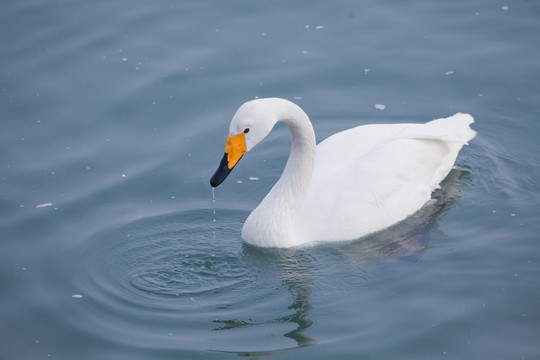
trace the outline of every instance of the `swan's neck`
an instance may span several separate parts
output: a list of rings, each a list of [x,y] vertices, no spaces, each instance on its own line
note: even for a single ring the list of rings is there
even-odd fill
[[[315,162],[316,146],[315,135],[311,124],[306,114],[302,112],[303,117],[298,117],[282,120],[290,129],[292,137],[292,143],[289,158],[282,174],[279,180],[274,187],[278,191],[281,199],[287,199],[290,205],[298,205],[303,198],[311,179]]]
[[[252,213],[246,221],[243,230],[243,237],[257,242],[259,246],[288,246],[292,243],[300,243],[302,239],[298,239],[297,226],[297,214],[304,198],[312,177],[316,154],[316,143],[315,134],[309,118],[303,110],[295,104],[287,102],[284,106],[278,108],[282,111],[277,114],[277,119],[287,125],[292,135],[292,143],[289,158],[281,177],[261,203]]]

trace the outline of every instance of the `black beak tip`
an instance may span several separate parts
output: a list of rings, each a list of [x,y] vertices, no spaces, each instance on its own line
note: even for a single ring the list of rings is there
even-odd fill
[[[227,153],[225,153],[220,164],[218,168],[210,180],[210,185],[214,188],[220,185],[227,177],[230,173],[232,171],[228,167]]]
[[[210,183],[211,187],[215,188],[215,187],[219,186],[221,182],[218,182],[215,178],[215,176],[214,176],[210,179]]]

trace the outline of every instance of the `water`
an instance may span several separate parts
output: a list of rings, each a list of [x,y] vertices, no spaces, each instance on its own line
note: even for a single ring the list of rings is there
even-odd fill
[[[399,4],[376,2],[227,2],[36,2],[5,1],[0,7],[0,120],[0,359],[219,359],[228,358],[339,359],[362,358],[385,359],[532,359],[540,357],[540,289],[537,275],[540,270],[538,176],[540,96],[540,5],[533,1],[416,1]],[[474,114],[478,136],[461,152],[455,169],[429,205],[402,224],[362,241],[285,250],[262,250],[244,244],[240,238],[241,224],[279,176],[288,155],[288,129],[279,125],[266,141],[244,157],[224,184],[212,193],[208,183],[221,158],[230,118],[241,103],[254,97],[279,96],[294,100],[311,116],[319,141],[332,133],[360,124],[410,121],[421,122],[462,111]]]

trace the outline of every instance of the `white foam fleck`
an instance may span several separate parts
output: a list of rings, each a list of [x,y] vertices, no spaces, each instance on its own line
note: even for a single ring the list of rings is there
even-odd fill
[[[79,294],[74,294],[73,293],[72,298],[79,298],[77,299],[83,298],[83,295]]]
[[[374,107],[375,105],[375,109],[380,110],[385,110],[386,106],[382,104],[375,104]]]
[[[325,26],[323,25],[319,25],[315,27],[315,30],[320,30],[324,29]]]
[[[40,208],[52,206],[53,204],[49,202],[48,203],[44,203],[42,204],[36,205],[36,208]]]
[[[254,181],[256,181],[260,179],[257,177],[249,177],[249,180]]]
[[[448,76],[449,75],[455,74],[454,73],[454,71],[448,71],[444,74]]]

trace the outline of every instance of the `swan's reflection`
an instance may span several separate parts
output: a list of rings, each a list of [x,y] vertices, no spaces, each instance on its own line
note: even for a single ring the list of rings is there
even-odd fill
[[[255,322],[251,320],[241,320],[237,319],[227,320],[215,320],[214,322],[221,325],[213,330],[225,330],[248,326],[276,324],[295,324],[297,328],[282,335],[295,341],[296,346],[268,351],[226,351],[241,356],[257,359],[266,358],[278,354],[286,350],[317,344],[317,340],[304,333],[314,324],[308,317],[311,309],[310,298],[312,291],[311,260],[308,251],[301,249],[261,249],[245,244],[243,248],[244,256],[249,257],[249,261],[263,268],[265,272],[276,274],[282,281],[283,285],[291,293],[293,301],[287,308],[287,315],[266,321],[260,322]]]
[[[348,269],[357,273],[359,268],[363,269],[375,262],[397,260],[397,259],[417,261],[428,247],[430,234],[436,229],[437,219],[449,209],[459,196],[461,188],[468,180],[468,171],[453,170],[433,195],[433,200],[415,214],[394,227],[357,241],[311,247],[288,249],[262,249],[244,244],[243,253],[247,260],[264,271],[275,274],[291,294],[293,301],[286,309],[291,313],[275,319],[261,322],[255,322],[251,320],[216,320],[215,323],[221,325],[213,330],[226,330],[249,326],[275,324],[295,324],[297,328],[282,335],[295,341],[296,346],[268,351],[225,351],[254,359],[267,358],[293,348],[303,347],[317,344],[317,340],[307,335],[306,331],[312,327],[313,323],[308,317],[312,307],[310,302],[314,274],[319,271],[317,265],[329,259],[319,259],[322,252],[331,257],[347,258]],[[329,248],[333,255],[328,254]]]

